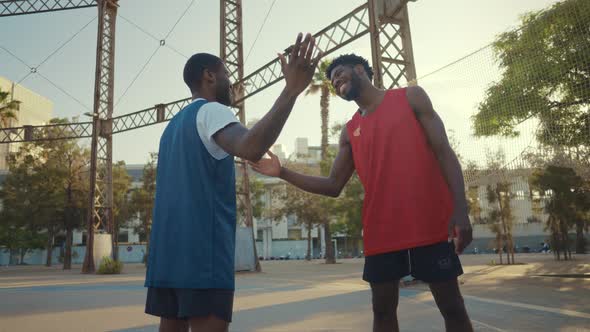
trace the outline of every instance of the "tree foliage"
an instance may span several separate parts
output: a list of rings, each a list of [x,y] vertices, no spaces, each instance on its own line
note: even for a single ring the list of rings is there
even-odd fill
[[[510,175],[505,167],[506,162],[504,153],[501,149],[495,152],[488,151],[487,156],[487,169],[492,172],[493,176],[494,182],[486,186],[486,198],[491,208],[485,220],[489,226],[491,231],[496,235],[496,246],[500,260],[500,264],[503,264],[503,253],[506,249],[507,264],[515,264],[514,249],[515,251],[512,233],[514,218],[512,211],[511,201],[514,195],[511,190]]]
[[[576,251],[580,253],[585,253],[585,240],[583,236],[583,230],[587,230],[590,223],[590,192],[583,182],[581,177],[577,175],[573,169],[569,168],[554,166],[549,166],[544,169],[536,170],[531,179],[531,184],[546,198],[545,211],[549,216],[546,227],[550,231],[551,237],[551,245],[555,254],[557,259],[561,259],[562,253],[565,260],[571,259],[571,240],[569,236],[569,232],[573,227],[577,227],[576,246]]]
[[[0,127],[9,127],[10,121],[17,119],[17,112],[19,108],[20,101],[14,100],[11,97],[9,92],[3,91],[0,88]]]
[[[3,228],[10,234],[31,234],[28,238],[35,237],[42,238],[45,242],[43,247],[47,250],[46,265],[52,265],[52,250],[54,246],[54,238],[59,233],[65,232],[66,238],[64,258],[64,268],[69,269],[71,265],[71,253],[73,230],[83,225],[86,208],[88,201],[87,166],[89,154],[87,149],[82,148],[73,140],[49,140],[22,144],[18,151],[8,157],[9,173],[5,180],[1,193],[4,207],[1,213]],[[31,240],[21,244],[19,250],[38,248],[37,240]],[[50,137],[55,134],[55,127],[47,127],[44,134]],[[67,119],[51,119],[50,124],[67,123]]]
[[[144,238],[146,242],[146,251],[144,261],[147,265],[147,258],[149,254],[149,244],[153,212],[153,206],[155,197],[156,185],[157,161],[158,156],[157,153],[150,153],[149,159],[143,169],[142,180],[142,186],[131,191],[131,196],[130,213],[134,214],[140,220],[140,224],[136,226],[135,230],[140,236],[140,238]]]
[[[472,118],[476,136],[490,136],[494,135],[515,136],[519,134],[516,125],[530,118],[536,118],[540,121],[541,129],[538,133],[538,139],[542,144],[570,147],[590,146],[590,61],[590,25],[588,21],[590,14],[590,2],[583,0],[569,0],[556,3],[549,9],[525,15],[519,28],[501,34],[493,45],[500,67],[503,72],[500,80],[488,88],[485,99],[479,106],[479,112]]]

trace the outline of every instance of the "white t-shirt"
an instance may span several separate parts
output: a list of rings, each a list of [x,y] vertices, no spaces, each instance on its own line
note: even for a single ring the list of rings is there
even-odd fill
[[[228,153],[218,146],[213,137],[215,133],[232,123],[239,122],[232,111],[226,106],[217,102],[210,102],[203,105],[197,113],[196,124],[198,134],[205,147],[212,157],[218,160],[225,159],[228,155]],[[193,101],[193,102],[203,99],[199,98]]]

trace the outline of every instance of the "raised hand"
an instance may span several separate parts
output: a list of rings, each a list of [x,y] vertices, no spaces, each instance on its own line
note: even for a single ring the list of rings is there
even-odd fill
[[[257,162],[249,162],[249,163],[253,170],[264,175],[275,177],[279,177],[281,169],[281,165],[280,161],[277,156],[270,151],[266,152],[271,158],[265,158],[261,159]]]
[[[278,54],[281,64],[282,70],[286,83],[286,89],[296,95],[298,95],[306,89],[312,79],[322,54],[320,51],[314,59],[312,57],[315,47],[315,40],[308,32],[302,42],[302,34],[299,32],[295,44],[290,48],[289,59],[287,60],[284,54]]]

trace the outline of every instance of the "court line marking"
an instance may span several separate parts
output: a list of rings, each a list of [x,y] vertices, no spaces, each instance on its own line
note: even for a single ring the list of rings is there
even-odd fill
[[[462,296],[467,299],[494,304],[505,305],[520,308],[539,311],[557,314],[578,318],[590,319],[590,314],[588,313],[565,309],[556,308],[530,304],[500,300],[491,299],[468,295]]]
[[[493,330],[497,332],[507,332],[509,331],[505,330],[499,328],[482,322],[474,319],[470,317],[470,322],[478,324],[486,328]],[[428,307],[428,308],[438,310],[437,306],[426,303],[420,300],[418,300],[410,296],[403,296],[404,299],[407,299],[416,304],[422,305]]]

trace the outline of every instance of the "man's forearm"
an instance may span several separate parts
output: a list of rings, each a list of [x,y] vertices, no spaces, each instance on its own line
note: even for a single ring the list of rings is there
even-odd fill
[[[253,156],[250,160],[257,160],[261,158],[275,142],[279,135],[285,123],[288,118],[297,98],[297,94],[291,92],[285,88],[275,102],[270,111],[249,130],[244,142],[246,149],[250,150],[249,155]]]
[[[453,197],[454,209],[454,214],[462,211],[467,212],[467,205],[465,193],[464,180],[460,163],[454,151],[448,149],[440,159],[440,162],[443,173]]]
[[[320,177],[304,175],[290,170],[282,166],[280,174],[280,178],[301,189],[305,191],[313,193],[327,196],[336,197],[340,194],[340,191],[331,179],[326,177]]]

